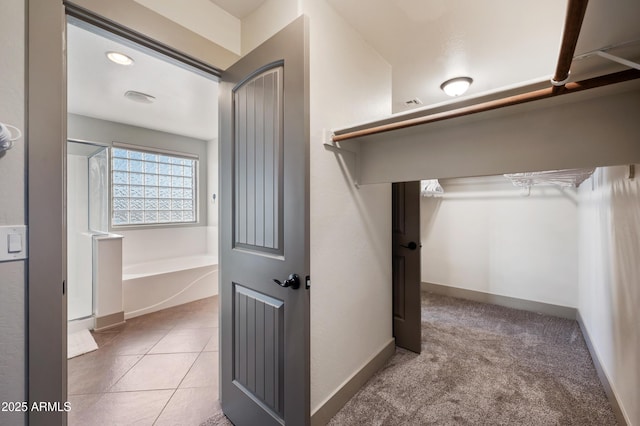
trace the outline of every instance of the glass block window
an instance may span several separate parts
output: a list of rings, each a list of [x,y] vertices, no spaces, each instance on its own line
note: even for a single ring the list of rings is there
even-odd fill
[[[197,160],[158,152],[139,151],[127,148],[112,148],[111,187],[112,207],[111,226],[157,224],[188,223],[196,222],[196,184]]]

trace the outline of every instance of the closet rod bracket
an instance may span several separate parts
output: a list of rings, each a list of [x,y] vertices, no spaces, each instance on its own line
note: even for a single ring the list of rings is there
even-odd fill
[[[355,171],[352,175],[350,172],[351,177],[353,181],[353,185],[358,189],[360,188],[359,180],[358,179],[360,171],[359,170],[359,159],[357,153],[353,151],[343,148],[339,146],[339,142],[335,142],[333,139],[334,133],[323,128],[323,136],[322,138],[325,149],[344,156],[345,154],[348,155],[353,156],[354,160],[355,167]],[[345,167],[346,167],[346,163],[343,163]]]

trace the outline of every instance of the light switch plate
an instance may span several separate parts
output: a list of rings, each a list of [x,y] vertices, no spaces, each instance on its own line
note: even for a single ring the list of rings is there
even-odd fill
[[[27,258],[27,229],[26,225],[15,225],[13,226],[0,226],[0,262],[20,260]]]
[[[8,236],[8,252],[11,253],[20,253],[22,250],[23,242],[22,244],[23,236],[19,233],[9,233]]]

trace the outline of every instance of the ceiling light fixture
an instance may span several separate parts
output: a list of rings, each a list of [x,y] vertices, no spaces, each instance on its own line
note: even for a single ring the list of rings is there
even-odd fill
[[[144,93],[130,90],[125,93],[124,96],[129,99],[136,102],[149,104],[154,102],[156,99],[154,96]]]
[[[440,87],[447,95],[454,97],[463,95],[466,92],[473,81],[473,79],[469,77],[456,77],[448,80],[442,83]]]
[[[105,53],[108,59],[115,63],[120,65],[127,66],[134,64],[134,60],[130,57],[122,53],[111,51]]]

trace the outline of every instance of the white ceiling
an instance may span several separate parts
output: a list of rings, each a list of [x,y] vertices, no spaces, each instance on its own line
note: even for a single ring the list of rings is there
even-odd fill
[[[527,2],[508,0],[457,0],[368,0],[367,13],[362,13],[363,0],[328,0],[392,65],[394,111],[405,109],[401,103],[416,96],[425,104],[433,104],[451,99],[439,88],[441,83],[451,78],[465,76],[473,78],[474,82],[467,93],[471,95],[526,81],[546,79],[553,73],[565,14],[548,12],[559,5],[562,11],[566,1],[540,0]]]
[[[217,138],[218,126],[218,83],[210,79],[160,58],[70,24],[68,30],[68,112],[206,140]],[[109,61],[104,53],[108,51],[117,51],[125,54],[136,60],[132,66],[120,66]],[[149,94],[157,98],[153,104],[137,103],[124,97],[124,92],[132,90]]]
[[[404,105],[404,101],[417,97],[424,103],[423,108],[432,107],[549,79],[555,70],[565,16],[567,0],[387,0],[312,0],[328,1],[392,67],[393,112],[402,112],[416,107]],[[209,140],[217,135],[217,85],[202,77],[151,56],[78,28],[70,26],[68,43],[69,111],[76,113]],[[630,42],[626,46],[610,50],[611,53],[640,63],[640,0],[590,0],[575,55],[605,47]],[[598,56],[574,61],[571,72],[573,81],[625,68]],[[467,94],[454,100],[439,90],[442,82],[455,76],[470,76],[475,80]],[[260,6],[265,0],[210,0],[240,19]],[[110,63],[103,53],[108,50],[119,50],[135,58],[135,65],[127,68]],[[122,96],[126,90],[136,90],[156,96],[157,102],[150,105],[133,103]]]
[[[248,15],[256,9],[266,1],[264,0],[209,0],[229,13],[239,19],[242,19]]]
[[[392,65],[393,111],[397,112],[411,108],[404,105],[404,101],[417,97],[427,106],[452,100],[440,90],[440,84],[451,77],[468,76],[475,80],[465,97],[471,97],[533,82],[548,80],[554,73],[557,61],[566,12],[566,0],[532,0],[526,1],[494,0],[326,0]],[[576,53],[580,53],[627,41],[640,39],[640,0],[590,0]],[[601,58],[592,58],[575,65],[582,74],[606,64]],[[635,43],[635,52],[624,52],[638,58],[640,43]],[[577,70],[572,69],[573,77],[578,76]]]

